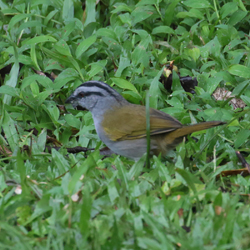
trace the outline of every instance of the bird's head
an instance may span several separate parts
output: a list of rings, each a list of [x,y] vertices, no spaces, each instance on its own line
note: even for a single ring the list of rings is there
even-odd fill
[[[82,84],[78,87],[74,91],[68,99],[67,97],[66,103],[70,103],[75,108],[82,109],[86,109],[92,112],[92,113],[97,111],[109,109],[113,106],[117,106],[123,104],[121,103],[127,102],[121,95],[107,84],[99,81],[89,81]]]

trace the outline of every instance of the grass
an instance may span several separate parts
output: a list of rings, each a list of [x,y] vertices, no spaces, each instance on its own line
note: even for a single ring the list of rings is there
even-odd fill
[[[238,151],[249,164],[250,94],[249,15],[250,5],[247,1],[209,0],[122,1],[110,0],[81,2],[77,0],[53,1],[12,1],[3,0],[0,4],[0,66],[1,72],[0,103],[1,145],[0,174],[0,249],[172,249],[249,249],[250,208],[249,197],[250,182],[248,172],[239,170],[244,167],[234,151]],[[130,102],[145,105],[147,92],[149,106],[166,112],[185,124],[214,120],[224,120],[228,125],[193,134],[165,159],[155,157],[150,160],[150,169],[145,167],[146,156],[137,162],[115,155],[105,158],[98,152],[103,146],[95,132],[90,112],[72,110],[63,106],[66,99],[78,85],[87,80],[98,80],[107,82]],[[171,92],[167,91],[159,80],[166,65],[173,61],[180,71],[173,74]],[[226,99],[217,100],[212,94],[219,88],[231,92],[235,97],[244,102],[244,107],[235,107]],[[178,76],[197,77],[198,83],[194,94],[184,91]],[[71,148],[79,146],[95,149],[73,154],[66,151]],[[219,175],[225,170],[230,171],[228,176]],[[59,151],[52,147],[60,147]]]

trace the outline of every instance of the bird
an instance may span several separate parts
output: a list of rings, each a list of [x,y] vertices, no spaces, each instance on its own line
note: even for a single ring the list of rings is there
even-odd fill
[[[147,151],[147,140],[146,107],[141,105],[133,104],[128,101],[114,89],[104,82],[98,81],[87,81],[76,88],[72,94],[66,99],[65,103],[72,104],[73,108],[88,109],[92,114],[96,131],[101,141],[110,149],[117,154],[123,156],[136,160],[140,159]],[[185,126],[173,117],[166,113],[149,107],[150,125],[150,155],[159,155],[166,156],[169,150],[173,149],[182,141],[185,136],[194,132],[206,129],[225,124],[223,121],[209,121]]]

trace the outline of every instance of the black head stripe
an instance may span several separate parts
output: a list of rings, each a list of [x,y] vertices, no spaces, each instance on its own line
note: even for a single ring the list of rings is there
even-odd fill
[[[120,96],[120,94],[113,89],[107,84],[99,81],[90,81],[86,82],[80,85],[79,87],[83,86],[86,87],[96,87],[100,88],[104,90],[112,96],[118,100]],[[98,93],[96,92],[91,92],[94,93]],[[100,97],[100,94],[96,94],[99,95]]]
[[[86,96],[96,95],[99,96],[104,96],[102,93],[94,91],[90,92],[83,92],[83,95]]]

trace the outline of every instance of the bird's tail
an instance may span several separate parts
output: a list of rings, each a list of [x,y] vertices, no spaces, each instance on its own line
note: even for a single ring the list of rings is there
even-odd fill
[[[178,134],[178,137],[182,137],[186,135],[190,134],[194,132],[203,130],[207,129],[221,125],[225,124],[224,122],[218,121],[208,121],[210,122],[205,122],[191,125],[185,126],[176,130],[172,132],[174,134],[175,132],[177,136]]]
[[[167,134],[166,139],[168,145],[174,144],[172,145],[174,145],[178,144],[181,140],[181,138],[185,136],[194,132],[203,130],[207,129],[221,125],[225,124],[225,122],[217,121],[208,121],[210,122],[205,122],[191,125],[180,127],[182,128],[177,129],[174,131]]]

